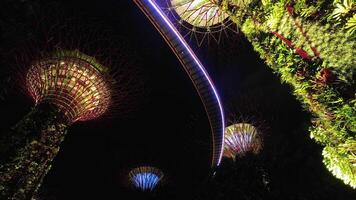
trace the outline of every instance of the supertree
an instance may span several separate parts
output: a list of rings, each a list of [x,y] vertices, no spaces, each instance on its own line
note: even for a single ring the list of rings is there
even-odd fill
[[[228,158],[223,160],[221,166],[216,171],[209,183],[205,186],[206,188],[199,193],[197,199],[232,199],[239,197],[242,199],[270,199],[269,188],[269,175],[263,164],[262,156],[252,156],[260,152],[262,146],[261,133],[253,125],[246,123],[235,123],[225,128],[224,157]]]
[[[245,155],[247,152],[251,152],[256,154],[260,151],[262,147],[262,143],[260,134],[256,128],[250,124],[246,123],[238,123],[232,125],[225,128],[225,133],[224,152],[224,156],[227,157],[231,158],[235,160],[236,157],[239,156]]]
[[[137,189],[141,191],[153,191],[158,185],[161,181],[164,176],[163,171],[162,173],[160,169],[154,167],[148,166],[141,166],[143,167],[139,167],[132,169],[129,173],[129,178],[131,182],[132,185]]]
[[[223,156],[228,159],[223,159],[221,166],[216,171],[210,181],[205,187],[205,189],[200,192],[197,199],[234,199],[238,197],[242,199],[270,199],[269,188],[269,175],[263,164],[263,156],[252,156],[259,153],[262,147],[262,141],[261,132],[254,126],[248,123],[249,120],[245,119],[244,123],[235,123],[225,128],[224,152]]]
[[[71,20],[67,18],[61,19],[62,14],[57,12],[37,11],[47,17],[39,19],[34,16],[34,22],[37,26],[30,30],[33,37],[18,44],[15,58],[19,66],[14,75],[20,88],[24,89],[24,93],[33,100],[34,106],[29,113],[8,132],[1,135],[0,142],[0,163],[0,199],[31,199],[38,191],[45,176],[50,169],[53,160],[59,151],[60,145],[66,135],[68,127],[79,121],[93,120],[103,116],[117,114],[130,109],[130,105],[136,98],[129,100],[129,96],[136,94],[134,83],[140,82],[130,68],[136,69],[131,60],[127,58],[129,51],[121,39],[113,36],[108,37],[107,32],[100,26],[93,22],[90,28],[75,20]],[[32,17],[27,24],[32,24]],[[94,31],[100,29],[100,34]]]
[[[23,199],[27,199],[32,196],[40,184],[47,171],[50,169],[51,162],[58,153],[60,144],[65,137],[67,128],[76,121],[85,121],[97,118],[106,112],[110,104],[111,94],[109,75],[107,73],[108,69],[100,64],[93,58],[81,53],[78,51],[59,51],[48,55],[32,64],[27,73],[26,78],[26,83],[28,90],[35,102],[35,106],[27,116],[13,128],[12,132],[19,133],[26,133],[27,137],[27,143],[15,145],[17,148],[7,161],[1,165],[0,170],[1,196],[5,198]]]
[[[234,33],[238,32],[235,26],[229,18],[228,12],[226,13],[217,5],[219,1],[215,0],[166,0],[166,4],[164,10],[166,10],[168,16],[172,17],[173,21],[175,21],[178,27],[183,27],[184,30],[181,30],[185,37],[189,37],[189,39],[196,39],[199,46],[201,46],[206,39],[209,43],[212,40],[219,44],[223,36],[228,36],[230,32]]]

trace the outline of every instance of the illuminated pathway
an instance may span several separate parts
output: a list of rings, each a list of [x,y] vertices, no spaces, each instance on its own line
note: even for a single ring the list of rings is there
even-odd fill
[[[213,137],[213,150],[212,167],[218,166],[220,163],[223,151],[224,129],[224,118],[223,109],[217,92],[213,83],[205,69],[197,57],[183,38],[171,22],[154,1],[155,0],[133,0],[150,20],[171,48],[180,61],[193,83],[203,103],[209,119]]]

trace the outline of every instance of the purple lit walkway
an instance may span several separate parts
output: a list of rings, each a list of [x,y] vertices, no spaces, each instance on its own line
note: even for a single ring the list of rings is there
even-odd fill
[[[218,166],[220,163],[223,150],[224,128],[224,116],[222,107],[219,96],[213,83],[205,69],[197,57],[183,38],[174,26],[165,15],[156,3],[152,0],[133,0],[145,14],[160,33],[180,61],[182,65],[192,81],[203,103],[208,116],[212,132],[213,144],[213,148],[212,167]]]

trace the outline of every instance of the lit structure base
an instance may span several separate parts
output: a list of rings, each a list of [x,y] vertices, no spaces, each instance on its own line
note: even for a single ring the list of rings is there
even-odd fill
[[[66,129],[68,125],[68,121],[64,114],[56,107],[50,104],[43,103],[37,106],[12,129],[0,142],[8,145],[4,149],[4,155],[1,155],[0,176],[0,199],[31,199],[40,186],[44,177],[50,169],[52,161],[59,151],[59,147],[66,134]]]

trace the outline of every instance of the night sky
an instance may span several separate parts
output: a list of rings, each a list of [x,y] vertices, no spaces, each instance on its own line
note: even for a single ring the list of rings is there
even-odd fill
[[[36,28],[32,29],[33,16],[37,16],[47,24],[51,24],[53,18],[47,18],[52,9],[61,14],[57,21],[64,24],[73,19],[81,26],[100,24],[100,30],[91,30],[99,35],[102,27],[113,36],[107,39],[125,43],[128,50],[124,59],[133,60],[140,73],[134,78],[143,83],[132,98],[125,103],[130,111],[129,113],[114,112],[108,117],[86,122],[75,123],[69,130],[60,151],[42,185],[41,192],[44,199],[134,199],[138,194],[133,191],[129,184],[127,175],[131,168],[143,165],[150,165],[160,168],[166,175],[162,186],[155,196],[159,199],[195,199],[199,194],[207,192],[208,184],[214,182],[214,178],[209,177],[212,148],[210,127],[204,108],[194,87],[177,59],[163,39],[142,12],[129,0],[78,0],[74,1],[34,0],[1,0],[0,5],[0,87],[0,112],[3,117],[0,129],[1,133],[5,132],[29,112],[33,104],[30,98],[18,88],[21,83],[13,69],[16,64],[16,53],[31,38],[41,39]],[[331,199],[356,200],[356,192],[331,175],[322,164],[321,151],[322,147],[309,138],[308,128],[311,117],[294,97],[289,86],[280,82],[279,78],[262,61],[242,34],[231,34],[218,45],[214,43],[205,44],[199,48],[194,41],[189,42],[213,79],[223,101],[228,125],[243,120],[254,124],[264,132],[263,149],[258,156],[250,155],[255,162],[249,162],[248,156],[235,164],[224,160],[221,169],[217,171],[216,182],[220,184],[228,174],[229,166],[237,164],[240,174],[235,175],[230,184],[247,188],[254,193],[259,193],[255,178],[247,175],[256,166],[262,167],[268,176],[270,196],[261,199]]]

